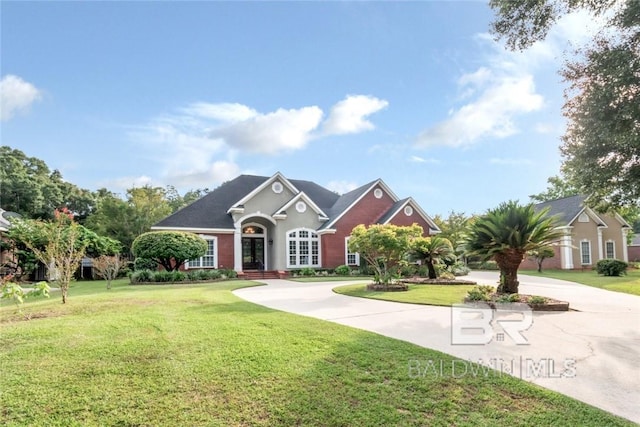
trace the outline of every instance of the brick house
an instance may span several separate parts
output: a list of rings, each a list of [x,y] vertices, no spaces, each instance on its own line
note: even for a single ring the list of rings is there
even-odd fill
[[[612,258],[629,261],[627,245],[627,233],[631,231],[629,224],[617,213],[598,213],[584,204],[585,196],[577,195],[534,205],[537,211],[549,208],[549,215],[557,217],[559,222],[559,228],[564,231],[564,235],[558,245],[554,246],[555,256],[544,260],[543,268],[568,269],[593,268],[600,259]],[[526,269],[538,268],[534,261],[526,258],[519,268]]]
[[[628,253],[629,261],[634,262],[640,262],[640,234],[634,237],[632,241],[628,246]]]
[[[240,273],[256,271],[286,271],[308,267],[315,268],[334,268],[340,265],[358,266],[360,262],[358,254],[348,252],[347,243],[352,229],[359,224],[381,224],[410,225],[415,223],[423,227],[424,235],[431,235],[440,231],[434,222],[412,198],[399,199],[383,181],[378,179],[341,196],[311,181],[287,179],[280,172],[270,177],[242,175],[222,185],[197,201],[167,217],[153,226],[151,230],[169,230],[193,232],[207,240],[209,247],[207,254],[199,259],[189,261],[184,268],[232,268]]]

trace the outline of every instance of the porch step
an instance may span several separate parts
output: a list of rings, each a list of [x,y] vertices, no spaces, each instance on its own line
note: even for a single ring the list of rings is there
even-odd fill
[[[273,279],[282,279],[288,277],[288,272],[284,271],[274,271],[276,270],[268,271],[261,270],[261,271],[255,270],[257,271],[244,271],[238,274],[240,277],[247,280]]]

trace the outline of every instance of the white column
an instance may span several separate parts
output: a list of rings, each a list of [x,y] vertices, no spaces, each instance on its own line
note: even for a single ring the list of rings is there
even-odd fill
[[[562,239],[562,269],[574,269],[573,260],[573,251],[571,237],[571,230],[567,229]]]
[[[622,241],[623,257],[623,261],[628,262],[628,252],[627,239],[627,235],[630,230],[631,229],[626,228],[622,228]]]
[[[602,260],[604,258],[603,253],[603,246],[602,233],[602,229],[599,225],[597,228],[598,242],[598,260]]]
[[[237,273],[242,271],[242,234],[241,223],[239,222],[234,224],[235,229],[234,232],[234,269]]]

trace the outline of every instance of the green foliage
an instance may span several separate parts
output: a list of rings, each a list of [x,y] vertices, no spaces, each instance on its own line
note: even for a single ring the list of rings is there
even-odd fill
[[[573,196],[580,194],[578,188],[564,177],[562,176],[553,176],[547,179],[548,184],[547,189],[543,192],[535,194],[529,196],[532,202],[539,203],[556,200],[557,199]]]
[[[496,299],[495,302],[500,303],[513,303],[520,302],[520,295],[516,294],[501,294],[503,295],[499,295]]]
[[[418,237],[412,240],[410,247],[411,253],[413,258],[418,259],[424,262],[428,269],[428,276],[430,279],[434,279],[438,276],[437,271],[433,265],[439,262],[455,261],[455,253],[452,245],[450,241],[437,235],[429,237]]]
[[[0,149],[0,183],[0,200],[2,200],[2,208],[8,211],[16,212],[28,219],[53,219],[53,213],[55,209],[66,207],[75,214],[77,219],[81,221],[88,215],[95,206],[95,199],[91,193],[63,180],[62,175],[55,169],[52,173],[45,162],[35,157],[29,157],[19,150],[3,145]]]
[[[233,279],[237,278],[238,277],[238,273],[233,269],[223,269],[219,270],[224,278]]]
[[[451,273],[455,276],[464,276],[469,274],[470,270],[470,268],[462,262],[458,262],[451,266],[450,269]]]
[[[620,260],[614,259],[604,259],[598,261],[596,265],[596,269],[597,273],[606,276],[621,276],[625,274],[628,267],[628,263]]]
[[[439,215],[436,215],[433,219],[436,225],[440,228],[441,233],[437,235],[450,241],[454,249],[457,256],[463,255],[465,248],[465,237],[466,231],[472,219],[463,212],[458,212],[450,211],[448,218],[443,218]]]
[[[555,218],[547,216],[548,210],[537,212],[533,209],[533,204],[521,205],[515,201],[503,202],[496,208],[477,218],[470,228],[467,240],[467,246],[470,254],[478,256],[483,260],[495,259],[501,273],[501,284],[497,291],[507,293],[518,293],[517,270],[527,252],[547,246],[562,237],[562,231],[556,229]]]
[[[582,9],[607,18],[606,23],[590,43],[579,49],[577,59],[568,59],[561,73],[569,85],[565,92],[565,104],[562,112],[569,121],[562,141],[561,152],[564,158],[562,173],[584,194],[589,194],[588,203],[599,208],[618,207],[637,204],[640,197],[640,107],[637,96],[640,85],[640,1],[547,0],[529,1],[491,0],[490,5],[497,14],[491,30],[499,38],[504,38],[511,49],[523,49],[546,37],[549,30],[558,19],[567,13]]]
[[[361,224],[353,229],[348,243],[350,252],[358,252],[374,272],[374,283],[379,284],[390,284],[395,276],[399,262],[404,259],[410,248],[411,242],[422,235],[423,231],[421,227],[417,225],[403,227],[390,224],[381,225],[376,224],[366,227]]]
[[[349,266],[345,265],[341,265],[337,267],[336,267],[334,271],[336,275],[341,276],[349,276],[351,273],[351,269]]]
[[[548,301],[547,300],[545,297],[540,296],[533,296],[529,298],[528,303],[533,304],[544,304]]]
[[[5,299],[12,300],[18,309],[20,312],[20,310],[25,298],[30,297],[43,296],[49,299],[50,293],[50,287],[47,282],[42,281],[37,283],[27,292],[18,284],[10,280],[2,280],[0,283],[0,299]]]
[[[134,260],[134,270],[138,271],[139,270],[156,270],[158,266],[158,264],[152,259],[140,257],[139,257]]]
[[[305,276],[314,276],[316,275],[316,271],[312,268],[306,267],[307,268],[302,268],[300,271],[300,275]]]
[[[537,270],[538,272],[542,272],[542,265],[544,260],[555,256],[555,252],[552,246],[543,246],[542,247],[528,251],[527,256],[532,259],[536,262],[538,267]]]
[[[154,281],[154,272],[150,270],[137,270],[132,273],[130,277],[131,283],[141,283],[150,282]]]
[[[207,242],[200,237],[192,233],[172,231],[158,231],[145,233],[137,237],[132,244],[132,252],[137,257],[152,259],[162,266],[168,271],[178,270],[186,261],[203,256],[207,250]]]
[[[489,301],[491,298],[491,294],[495,293],[495,288],[487,285],[479,285],[468,291],[466,298],[471,301]]]

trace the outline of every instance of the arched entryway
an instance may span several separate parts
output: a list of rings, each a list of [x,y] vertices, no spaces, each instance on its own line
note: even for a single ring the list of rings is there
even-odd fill
[[[242,230],[242,271],[259,270],[264,270],[266,266],[266,254],[265,250],[266,230],[263,226],[253,223],[243,225]]]

